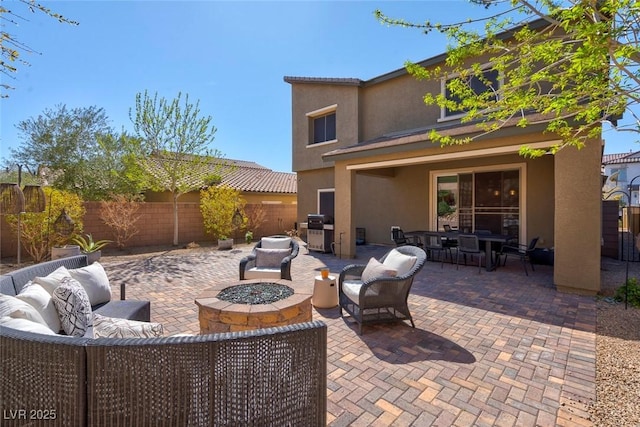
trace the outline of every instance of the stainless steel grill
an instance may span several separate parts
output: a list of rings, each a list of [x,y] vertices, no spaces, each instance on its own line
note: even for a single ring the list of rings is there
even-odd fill
[[[330,216],[322,214],[309,214],[307,218],[307,229],[308,249],[311,251],[330,252],[333,241],[333,220]]]

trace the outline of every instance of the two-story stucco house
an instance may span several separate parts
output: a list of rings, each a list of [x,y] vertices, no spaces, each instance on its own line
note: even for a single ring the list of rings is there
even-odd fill
[[[429,135],[432,128],[449,135],[470,136],[480,134],[475,124],[461,123],[460,114],[424,104],[423,95],[428,92],[436,94],[446,91],[444,81],[418,81],[402,68],[368,80],[350,78],[283,77],[291,85],[292,103],[292,164],[298,180],[298,223],[305,223],[308,214],[320,212],[334,217],[334,241],[342,258],[356,255],[356,228],[365,228],[367,242],[390,244],[390,228],[397,224],[405,230],[442,230],[445,223],[469,230],[488,229],[496,233],[515,232],[523,245],[537,235],[540,239],[537,245],[555,249],[554,283],[560,291],[593,294],[600,290],[601,218],[601,140],[590,140],[582,150],[570,148],[535,159],[524,158],[517,153],[523,144],[536,148],[547,148],[558,142],[558,137],[543,131],[544,126],[507,127],[467,144],[443,147],[431,141]],[[433,67],[443,63],[445,54],[421,61],[423,67]],[[487,75],[497,83],[500,79]]]

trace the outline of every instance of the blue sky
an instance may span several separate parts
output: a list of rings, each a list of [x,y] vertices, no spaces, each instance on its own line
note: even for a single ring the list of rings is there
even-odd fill
[[[20,135],[14,127],[17,123],[64,103],[68,108],[96,106],[104,108],[115,130],[132,130],[129,109],[134,107],[136,93],[146,91],[172,99],[180,92],[188,94],[192,103],[199,99],[201,115],[212,116],[217,131],[213,146],[228,158],[253,161],[277,171],[291,171],[291,109],[290,86],[282,80],[284,76],[370,78],[401,68],[406,60],[418,61],[444,52],[447,40],[435,33],[424,35],[418,30],[384,26],[375,20],[373,12],[377,7],[388,15],[415,21],[448,22],[484,13],[483,9],[464,0],[434,1],[198,1],[59,1],[42,3],[59,13],[80,23],[79,27],[62,24],[41,14],[31,14],[13,0],[3,0],[3,6],[19,11],[28,21],[6,29],[39,53],[24,56],[32,65],[20,68],[15,80],[2,79],[16,88],[1,103],[0,158],[9,157],[9,147],[16,148],[20,143]],[[606,132],[606,152],[623,152],[640,148],[629,136]]]

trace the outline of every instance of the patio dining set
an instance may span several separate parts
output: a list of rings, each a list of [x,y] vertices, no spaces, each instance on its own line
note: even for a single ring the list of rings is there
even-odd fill
[[[471,232],[467,230],[461,231],[447,227],[441,231],[417,230],[405,232],[396,226],[392,231],[392,238],[396,244],[408,244],[420,247],[427,251],[430,260],[440,259],[442,266],[448,254],[450,262],[454,264],[454,251],[456,268],[459,268],[461,258],[467,265],[467,255],[471,258],[476,257],[478,261],[478,269],[480,273],[483,259],[486,271],[494,271],[499,267],[506,264],[507,258],[511,256],[519,259],[523,266],[524,272],[528,276],[527,264],[529,264],[532,271],[535,270],[532,255],[537,245],[539,238],[535,236],[527,245],[519,244],[515,235],[495,233],[489,230],[478,230]]]

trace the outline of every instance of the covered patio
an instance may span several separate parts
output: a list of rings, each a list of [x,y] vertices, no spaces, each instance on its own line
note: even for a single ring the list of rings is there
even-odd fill
[[[452,265],[429,262],[416,277],[408,302],[416,324],[415,330],[407,324],[385,324],[366,326],[358,337],[355,321],[340,317],[338,308],[313,310],[313,320],[323,320],[328,326],[328,424],[334,426],[359,425],[486,425],[590,425],[586,408],[595,398],[595,346],[596,306],[592,297],[557,292],[553,287],[553,267],[537,265],[535,272],[526,277],[519,262],[510,260],[505,267],[490,273],[468,266],[457,270]],[[201,291],[215,283],[237,281],[239,260],[250,251],[251,246],[239,245],[230,251],[202,248],[189,251],[173,251],[133,257],[106,257],[102,260],[115,291],[122,280],[127,282],[128,298],[143,298],[152,300],[152,320],[163,323],[167,335],[179,333],[199,333],[198,314],[194,300]],[[320,268],[328,266],[333,274],[349,263],[366,263],[371,256],[379,257],[391,248],[384,245],[363,245],[356,248],[356,259],[340,259],[329,254],[308,251],[303,247],[292,265],[293,283],[312,283]]]

